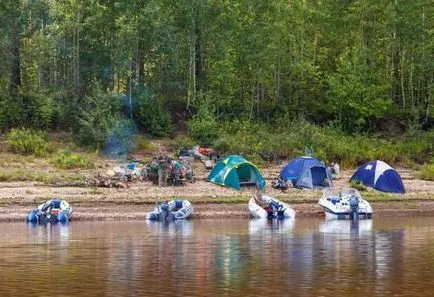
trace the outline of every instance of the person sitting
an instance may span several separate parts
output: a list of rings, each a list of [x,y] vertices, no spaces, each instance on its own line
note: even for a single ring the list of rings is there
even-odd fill
[[[324,178],[324,179],[321,184],[322,187],[329,187],[331,186],[330,181],[328,178]]]
[[[338,179],[340,175],[340,167],[338,163],[336,162],[332,162],[328,168],[329,171],[333,179]]]

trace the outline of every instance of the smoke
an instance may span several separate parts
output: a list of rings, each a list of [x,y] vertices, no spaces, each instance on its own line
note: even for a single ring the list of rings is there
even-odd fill
[[[107,156],[114,159],[126,159],[127,155],[135,149],[135,139],[134,139],[137,134],[137,129],[135,124],[132,120],[128,119],[122,119],[116,123],[113,127],[107,134],[106,142],[104,146],[103,153]]]

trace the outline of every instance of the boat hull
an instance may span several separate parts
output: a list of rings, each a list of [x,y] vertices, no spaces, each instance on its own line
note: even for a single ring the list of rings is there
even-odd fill
[[[248,207],[252,217],[262,219],[276,219],[295,218],[295,212],[293,208],[289,205],[276,199],[269,196],[262,196],[263,201],[268,204],[279,205],[279,210],[275,211],[264,209],[262,206],[258,205],[254,197],[249,200]]]
[[[152,221],[165,221],[182,220],[187,219],[191,216],[193,212],[193,208],[191,204],[188,200],[172,200],[164,204],[157,205],[155,209],[147,214],[146,219]]]
[[[356,190],[352,189],[345,189],[340,192],[325,191],[322,197],[319,199],[318,204],[324,209],[325,215],[327,219],[349,220],[360,219],[371,219],[373,214],[373,210],[368,201],[361,198],[360,194]]]
[[[48,223],[64,223],[68,222],[73,212],[72,207],[66,201],[62,200],[50,200],[40,205],[34,209],[27,215],[26,220],[29,223],[36,223],[34,224],[41,223],[43,224]],[[52,203],[53,206],[48,213],[43,210],[47,203]]]

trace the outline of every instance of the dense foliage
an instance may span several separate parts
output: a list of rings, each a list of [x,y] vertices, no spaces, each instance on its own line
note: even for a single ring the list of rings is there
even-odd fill
[[[432,158],[434,151],[434,131],[430,132],[413,131],[389,140],[379,136],[362,134],[352,135],[345,134],[340,128],[329,127],[319,127],[299,118],[293,121],[280,121],[277,127],[246,120],[236,120],[219,125],[215,139],[211,144],[215,146],[223,153],[234,153],[246,156],[251,160],[265,160],[270,161],[302,155],[307,146],[313,151],[313,155],[326,162],[336,161],[345,167],[352,166],[357,166],[369,160],[379,159],[392,164],[400,163],[402,164],[421,163]]]
[[[18,153],[23,155],[27,155],[44,156],[50,153],[53,149],[52,144],[48,139],[47,135],[41,131],[26,129],[11,129],[7,136],[7,140],[9,148],[12,152]]]
[[[219,132],[222,137],[218,145],[240,151],[256,150],[266,139],[251,134],[259,127],[268,127],[268,133],[277,136],[267,140],[270,146],[283,141],[288,150],[299,150],[301,146],[280,131],[281,124],[297,122],[301,117],[311,124],[332,126],[331,133],[318,138],[311,135],[321,128],[301,132],[306,138],[303,143],[316,141],[333,147],[331,139],[339,134],[342,143],[332,150],[345,150],[347,138],[351,139],[351,133],[380,133],[384,135],[400,135],[411,127],[429,129],[434,121],[433,91],[434,83],[434,6],[427,0],[401,1],[356,0],[352,1],[288,1],[148,0],[115,0],[111,1],[81,0],[60,1],[56,0],[4,0],[0,7],[0,130],[8,130],[15,127],[23,127],[72,131],[79,143],[103,148],[121,120],[131,120],[139,131],[155,136],[163,136],[189,119],[188,127],[195,138],[210,144]],[[237,146],[237,137],[249,137],[246,148]],[[362,136],[359,149],[362,153],[368,144],[369,136]],[[385,147],[394,146],[393,141],[384,139]],[[351,152],[339,152],[352,158]]]

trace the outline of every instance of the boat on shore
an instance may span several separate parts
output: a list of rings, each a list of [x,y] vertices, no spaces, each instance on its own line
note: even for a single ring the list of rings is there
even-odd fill
[[[53,200],[49,200],[39,205],[32,210],[26,217],[26,221],[30,223],[43,223],[41,224],[50,223],[57,223],[59,222],[64,223],[68,222],[73,213],[72,208],[66,200],[54,199]]]
[[[249,200],[248,207],[252,216],[255,218],[266,219],[276,219],[295,218],[295,211],[290,205],[272,197],[264,195],[263,194],[261,200],[259,200],[255,197],[253,197]]]
[[[373,214],[372,208],[368,201],[362,198],[360,194],[356,189],[350,188],[346,188],[342,189],[325,189],[322,196],[317,203],[324,209],[325,213],[327,219],[363,219],[371,219]]]
[[[153,221],[166,221],[181,220],[189,218],[193,212],[193,208],[191,204],[188,200],[169,200],[171,201],[161,203],[157,203],[155,209],[147,214],[146,219]]]

